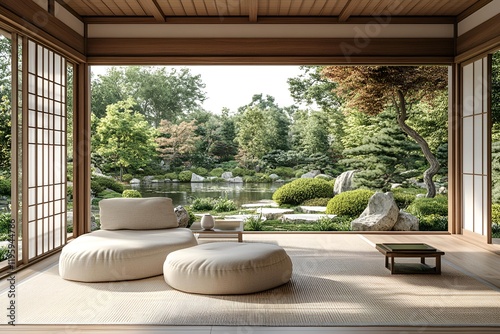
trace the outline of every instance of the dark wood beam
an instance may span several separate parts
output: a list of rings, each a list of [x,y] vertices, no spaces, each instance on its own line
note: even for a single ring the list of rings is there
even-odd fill
[[[248,4],[249,8],[248,7],[249,15],[249,22],[255,23],[256,21],[257,23],[258,15],[258,0],[248,0]]]
[[[353,11],[357,3],[353,0],[348,0],[346,4],[339,15],[339,22],[345,22],[349,18]]]
[[[493,0],[479,0],[475,2],[469,7],[464,11],[457,16],[457,22],[459,22],[475,12],[491,2]]]
[[[55,0],[48,0],[48,6],[47,10],[49,14],[54,15],[55,15]]]
[[[153,15],[156,21],[159,22],[165,22],[165,15],[162,11],[156,0],[144,0],[142,3],[149,14]]]

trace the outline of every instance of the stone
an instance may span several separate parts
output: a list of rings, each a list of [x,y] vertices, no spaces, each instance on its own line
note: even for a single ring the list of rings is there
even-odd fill
[[[418,194],[417,193],[416,198],[424,198],[427,196],[424,194]]]
[[[400,183],[395,183],[391,184],[391,189],[399,188],[403,185]]]
[[[333,177],[329,175],[325,174],[319,174],[314,177],[317,178],[323,179],[328,181],[333,179]]]
[[[388,231],[392,230],[397,221],[399,213],[399,210],[391,192],[386,193],[376,192],[370,199],[367,207],[359,217],[351,222],[351,231]]]
[[[242,204],[241,207],[244,208],[253,208],[272,207],[279,207],[279,206],[275,201],[271,200],[261,200],[254,203],[250,203]]]
[[[203,182],[205,179],[205,177],[195,174],[197,173],[192,173],[191,180],[191,182]]]
[[[326,211],[326,207],[324,206],[300,206],[299,208],[301,212],[308,214],[321,213],[325,213]]]
[[[151,183],[154,178],[154,176],[145,176],[143,179],[144,182],[147,183]]]
[[[260,214],[267,219],[273,220],[278,219],[284,214],[289,214],[294,212],[294,210],[292,209],[269,208],[268,208],[260,208],[255,211],[259,214]]]
[[[221,178],[225,179],[229,179],[233,178],[233,176],[232,172],[224,172],[223,174],[222,172]]]
[[[279,176],[277,174],[273,173],[274,174],[270,174],[269,177],[270,178],[273,180],[279,179]]]
[[[320,172],[319,170],[314,170],[312,171],[311,171],[302,175],[301,178],[313,178],[321,173]]]
[[[392,230],[397,231],[418,231],[419,229],[419,219],[416,217],[408,213],[401,210],[400,210],[396,224],[394,225]]]
[[[336,178],[334,186],[334,194],[339,194],[343,192],[348,191],[353,189],[353,181],[354,175],[356,171],[355,170],[351,170],[342,173]]]
[[[236,177],[230,178],[225,181],[227,181],[231,183],[243,183],[243,178],[238,176],[239,177]]]
[[[437,193],[440,194],[447,194],[447,188],[443,186],[442,186],[438,189]]]
[[[177,222],[178,220],[179,226],[177,227],[181,227],[185,228],[188,226],[189,222],[189,214],[186,209],[182,206],[178,206],[174,208],[174,211],[177,217]]]
[[[129,184],[140,184],[141,182],[139,179],[135,178],[134,178],[130,180]]]

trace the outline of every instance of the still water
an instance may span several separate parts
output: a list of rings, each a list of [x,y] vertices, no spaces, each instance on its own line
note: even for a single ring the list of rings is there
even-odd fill
[[[234,201],[237,206],[247,203],[255,202],[264,199],[272,199],[272,193],[283,184],[267,183],[175,183],[152,183],[134,186],[131,188],[140,191],[143,197],[168,197],[172,198],[174,206],[181,205],[183,206],[190,205],[193,199],[198,198],[213,197],[211,198],[226,197]]]

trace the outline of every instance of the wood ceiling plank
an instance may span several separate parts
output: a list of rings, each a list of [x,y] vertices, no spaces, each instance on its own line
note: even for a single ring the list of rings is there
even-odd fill
[[[280,5],[279,11],[280,15],[294,15],[289,11],[291,10],[292,0],[281,0]]]
[[[348,0],[328,0],[323,10],[324,12],[323,16],[324,15],[333,16],[339,16],[342,10],[345,6],[347,4]]]
[[[186,12],[184,10],[184,6],[183,8],[181,0],[170,0],[169,2],[171,7],[174,14],[174,16],[186,16]]]
[[[174,12],[170,4],[170,1],[168,0],[156,0],[161,9],[162,12],[167,16],[173,16],[174,14]]]
[[[457,21],[460,21],[464,19],[474,12],[485,6],[493,0],[479,0],[474,3],[475,4],[470,4],[470,2],[466,2],[469,4],[464,4],[463,8],[459,9],[461,10],[457,17]]]
[[[108,6],[113,13],[115,13],[116,16],[124,16],[125,14],[121,6],[121,4],[117,4],[117,0],[113,0],[108,3]]]
[[[228,15],[227,0],[215,0],[215,4],[218,16],[226,16]]]
[[[259,13],[259,15],[270,16],[279,16],[280,14],[279,12],[281,0],[267,0],[267,13]]]
[[[257,22],[258,18],[258,10],[259,12],[258,4],[258,0],[250,0],[246,3],[248,3],[248,11],[249,21],[252,22]]]
[[[309,8],[307,15],[314,16],[318,16],[322,14],[323,9],[328,1],[329,0],[315,0],[314,2]]]
[[[138,0],[125,0],[123,9],[127,8],[126,13],[129,16],[146,16],[146,13],[141,6],[137,1]]]
[[[184,10],[186,16],[196,16],[196,10],[194,4],[189,0],[185,0],[181,2],[183,10]]]
[[[413,11],[414,9],[418,4],[419,0],[413,0],[409,1],[400,3],[400,5],[395,7],[391,7],[390,3],[388,6],[389,10],[388,13],[389,13],[396,16],[396,15],[400,16],[401,15],[406,15]]]
[[[209,16],[208,11],[206,6],[205,1],[201,0],[191,0],[195,9],[197,17],[198,16]]]
[[[151,15],[155,18],[156,21],[161,22],[165,22],[165,14],[162,12],[160,7],[156,0],[146,0],[142,2],[141,3],[146,14]]]
[[[293,16],[301,16],[303,15],[301,11],[303,3],[302,1],[292,1],[289,8],[288,15]]]
[[[339,15],[339,22],[345,22],[350,16],[354,11],[356,7],[357,3],[353,0],[348,0]]]
[[[227,15],[232,16],[241,16],[242,14],[241,6],[243,5],[246,7],[248,6],[246,2],[248,1],[244,0],[241,0],[237,1],[231,0],[226,0]]]
[[[215,2],[215,0],[205,0],[203,1],[207,10],[207,15],[212,16],[218,16],[217,6]]]
[[[409,14],[415,16],[422,16],[429,15],[430,11],[429,8],[433,6],[434,5],[436,1],[434,0],[419,0],[418,3]]]
[[[88,0],[82,0],[82,4],[83,3],[92,11],[94,15],[110,15],[110,13],[105,13],[101,11],[101,8],[94,3],[96,1]],[[98,1],[101,2],[102,4],[102,1]]]

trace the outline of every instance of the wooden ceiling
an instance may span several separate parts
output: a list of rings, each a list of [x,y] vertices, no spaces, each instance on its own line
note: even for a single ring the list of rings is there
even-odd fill
[[[90,22],[114,22],[118,19],[123,20],[135,20],[139,19],[160,22],[167,22],[181,19],[185,20],[191,20],[212,18],[223,24],[225,18],[235,18],[244,19],[246,23],[255,23],[268,19],[307,18],[311,19],[326,18],[333,19],[338,22],[347,22],[369,17],[380,16],[423,18],[448,18],[459,19],[480,8],[492,0],[343,0],[55,0],[85,21]]]

